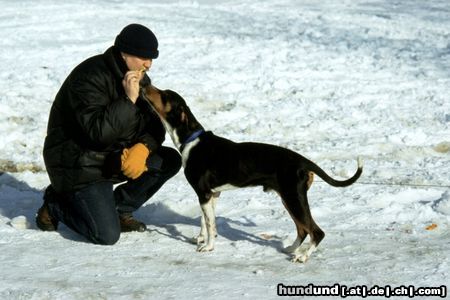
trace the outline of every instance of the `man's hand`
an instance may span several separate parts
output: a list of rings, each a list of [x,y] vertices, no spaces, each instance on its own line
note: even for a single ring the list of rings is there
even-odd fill
[[[139,95],[139,88],[140,90],[139,81],[141,80],[142,72],[139,70],[135,71],[129,71],[126,73],[124,78],[122,82],[125,92],[129,99],[134,103],[135,103]]]
[[[121,169],[124,175],[130,178],[135,179],[141,176],[143,172],[148,170],[146,165],[146,161],[150,153],[149,149],[142,143],[138,143],[133,146],[129,148],[124,149],[121,156],[121,163],[122,161]]]

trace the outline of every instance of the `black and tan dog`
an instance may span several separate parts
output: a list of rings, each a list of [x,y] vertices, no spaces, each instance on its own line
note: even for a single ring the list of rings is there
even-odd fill
[[[314,163],[293,151],[273,145],[257,143],[237,143],[215,135],[211,132],[204,129],[195,118],[183,98],[175,92],[170,90],[159,90],[152,86],[147,86],[143,91],[144,96],[152,105],[159,115],[174,143],[182,155],[184,170],[186,178],[198,196],[202,211],[201,231],[196,240],[198,246],[197,250],[201,252],[213,250],[216,235],[215,212],[216,201],[221,191],[233,188],[253,186],[262,186],[265,190],[274,190],[279,194],[284,205],[295,223],[297,230],[297,239],[287,250],[294,255],[293,262],[305,262],[324,237],[324,233],[313,220],[307,200],[307,192],[313,180],[313,174],[317,175],[330,185],[337,187],[344,187],[353,184],[360,176],[362,172],[362,163],[358,158],[358,169],[352,177],[343,181],[333,179]],[[309,233],[311,242],[309,248],[302,252],[298,251],[300,246]]]

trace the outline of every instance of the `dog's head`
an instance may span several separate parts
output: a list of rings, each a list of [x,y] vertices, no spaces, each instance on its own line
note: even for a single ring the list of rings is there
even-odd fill
[[[204,128],[197,121],[187,105],[185,100],[177,93],[171,90],[160,90],[151,85],[149,85],[143,88],[143,96],[147,99],[158,114],[175,144],[178,147],[184,143],[195,132]]]

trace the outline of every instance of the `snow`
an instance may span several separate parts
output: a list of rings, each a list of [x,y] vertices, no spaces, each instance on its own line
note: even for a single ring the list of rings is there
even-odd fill
[[[0,156],[0,238],[0,299],[276,299],[277,285],[317,285],[440,286],[449,283],[450,231],[450,3],[446,0],[419,1],[360,0],[344,1],[279,0],[175,1],[1,1],[0,23],[2,68],[0,72],[0,132],[2,139]],[[314,218],[327,235],[306,264],[293,264],[282,250],[296,239],[295,227],[276,194],[262,192],[260,187],[222,192],[217,209],[218,236],[215,252],[198,254],[188,240],[198,233],[200,209],[194,194],[181,171],[134,215],[150,227],[146,233],[124,233],[116,245],[108,247],[89,244],[63,225],[58,232],[40,232],[34,223],[35,213],[42,203],[43,190],[49,183],[42,157],[42,149],[49,109],[56,93],[71,69],[87,57],[104,52],[123,26],[134,22],[145,24],[155,32],[160,42],[160,54],[149,73],[156,87],[174,89],[185,98],[199,121],[217,134],[238,141],[259,141],[285,146],[314,160],[334,177],[343,178],[354,173],[358,154],[364,158],[364,174],[358,183],[345,189],[336,189],[317,180],[309,192],[309,201]]]

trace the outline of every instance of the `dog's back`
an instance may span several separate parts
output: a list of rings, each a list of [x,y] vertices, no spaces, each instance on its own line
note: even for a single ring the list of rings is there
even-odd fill
[[[357,172],[350,178],[343,181],[339,181],[332,178],[316,164],[299,154],[291,150],[278,146],[269,144],[250,142],[237,143],[227,139],[217,136],[210,132],[207,132],[200,137],[200,142],[190,153],[189,158],[194,164],[186,164],[187,169],[190,166],[196,169],[196,173],[209,172],[212,181],[210,187],[214,188],[220,185],[228,184],[236,187],[255,186],[261,185],[266,189],[273,189],[278,190],[278,180],[287,180],[291,181],[293,177],[303,176],[311,172],[316,174],[328,183],[332,185],[341,187],[350,185],[358,179],[362,172],[362,167],[359,162]],[[187,170],[187,174],[191,174],[191,170]]]
[[[208,172],[210,175],[208,180],[212,189],[222,185],[228,184],[236,187],[257,186],[261,185],[266,189],[277,189],[278,185],[276,183],[279,177],[289,173],[296,172],[301,166],[303,159],[299,154],[288,149],[273,145],[253,142],[236,143],[227,139],[217,136],[210,132],[207,132],[200,137],[200,143],[192,149],[189,156],[189,160],[186,165],[185,173],[188,177],[191,173],[198,174]]]

